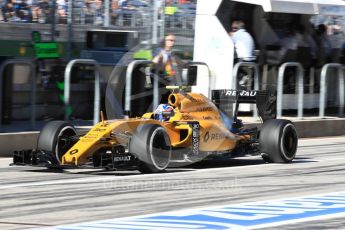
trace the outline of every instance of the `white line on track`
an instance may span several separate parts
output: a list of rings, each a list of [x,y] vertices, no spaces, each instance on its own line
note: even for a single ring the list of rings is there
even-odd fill
[[[140,179],[153,178],[155,179],[163,177],[165,178],[174,177],[179,175],[192,174],[196,172],[213,172],[227,170],[236,170],[239,168],[235,166],[236,167],[228,167],[205,169],[197,169],[189,171],[168,173],[156,174],[150,174],[126,176],[113,176],[115,177],[107,176],[93,176],[92,178],[88,178],[82,177],[84,178],[70,179],[63,179],[50,181],[30,182],[5,185],[0,185],[0,189],[7,189],[23,187],[43,186],[48,185],[73,184],[79,183],[100,182],[106,182],[110,181],[128,179],[128,180],[133,179],[139,178]],[[310,141],[315,139],[334,140],[338,140],[340,139],[345,140],[345,135],[340,137],[315,138],[309,138],[301,139],[302,142]],[[267,167],[268,165],[263,163],[259,165],[251,165],[239,166],[242,168],[240,169]],[[321,161],[336,161],[345,160],[345,158],[341,158],[337,157],[337,158],[324,159]],[[304,162],[304,161],[308,162],[308,160],[298,159],[297,158],[296,162]],[[0,161],[8,161],[8,158],[0,158]],[[271,166],[278,166],[281,164],[268,164]]]
[[[235,167],[226,167],[206,169],[198,169],[187,171],[181,172],[177,172],[154,174],[144,174],[125,176],[93,176],[92,178],[86,177],[74,179],[64,179],[49,181],[32,182],[28,183],[28,182],[6,185],[0,185],[0,189],[6,189],[22,187],[42,186],[49,185],[72,184],[80,183],[97,182],[105,182],[121,180],[126,179],[126,180],[137,179],[137,178],[142,179],[152,178],[157,179],[164,177],[165,178],[175,177],[179,175],[192,174],[196,172],[214,172],[226,170],[238,170],[238,167],[234,166]],[[258,165],[244,165],[238,166],[242,169],[266,167],[268,166],[279,167],[282,165],[280,164],[272,164],[274,163],[267,164],[263,163]],[[338,158],[330,158],[324,159],[321,161],[344,161],[345,157],[341,158],[337,157]],[[309,162],[309,160],[300,159],[302,160],[297,159],[296,162]],[[318,162],[318,160],[315,161]]]
[[[0,185],[0,189],[6,189],[22,187],[43,186],[48,185],[71,184],[81,183],[96,182],[107,182],[117,180],[122,180],[127,179],[125,180],[138,179],[136,178],[143,179],[152,178],[156,180],[163,177],[166,178],[175,177],[179,175],[190,174],[197,172],[207,172],[227,170],[235,169],[236,167],[228,168],[230,167],[222,167],[224,168],[201,169],[196,169],[191,171],[183,172],[162,173],[158,174],[144,174],[128,176],[93,176],[92,178],[88,178],[82,177],[84,178],[70,179],[63,179],[50,181],[32,182],[28,183],[28,182],[6,185]],[[265,164],[261,165],[255,165],[241,166],[241,168],[250,168],[268,166]],[[272,165],[279,165],[277,164],[269,164]]]
[[[110,179],[108,178],[110,177],[103,177],[105,178],[99,177],[95,178],[86,178],[70,179],[56,180],[50,181],[30,182],[18,183],[14,184],[4,185],[0,186],[0,189],[7,189],[23,187],[30,187],[41,186],[50,185],[69,184],[83,183],[92,182],[104,182],[106,178]]]
[[[190,174],[194,174],[196,172],[214,172],[228,170],[226,171],[234,170],[238,170],[238,167],[242,169],[254,168],[267,167],[267,166],[274,167],[280,167],[282,164],[272,164],[274,163],[266,164],[264,163],[259,165],[242,165],[237,167],[236,166],[232,167],[226,167],[206,169],[197,169],[189,171],[154,174],[145,174],[125,176],[118,176],[114,175],[106,176],[94,176],[91,178],[87,177],[72,179],[68,179],[68,178],[50,181],[31,182],[27,182],[7,185],[0,185],[0,189],[8,189],[22,187],[26,187],[41,186],[50,185],[71,184],[83,183],[96,182],[108,182],[115,181],[126,180],[137,179],[143,179],[152,178],[156,180],[160,178],[165,178],[176,177],[180,175]],[[336,161],[345,160],[345,158],[332,158],[328,159],[321,160],[324,161]],[[309,160],[300,159],[302,160],[297,159],[296,162],[309,162]]]
[[[345,140],[345,136],[331,136],[329,137],[319,137],[303,138],[298,139],[302,141],[303,141],[307,140],[305,141],[312,140],[317,140],[315,139],[321,140],[319,139],[325,140],[340,139]]]

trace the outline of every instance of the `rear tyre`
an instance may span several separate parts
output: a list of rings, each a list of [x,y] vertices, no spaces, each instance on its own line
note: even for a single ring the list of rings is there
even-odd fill
[[[134,154],[140,161],[139,165],[138,170],[143,173],[156,173],[164,171],[168,166],[170,162],[171,154],[171,146],[169,137],[167,133],[163,127],[159,125],[153,124],[146,124],[139,126],[133,135],[129,145],[129,149],[130,153]]]
[[[296,129],[294,125],[290,121],[281,119],[272,119],[266,121],[263,125],[260,131],[259,141],[260,145],[260,150],[264,161],[271,163],[287,163],[292,161],[295,157],[298,143],[298,139]]]
[[[69,138],[73,136],[76,136],[76,132],[75,128],[71,125],[63,121],[53,121],[46,124],[41,131],[38,140],[37,149],[43,151],[47,153],[51,153],[55,164],[61,164],[61,160],[63,155],[74,143]]]

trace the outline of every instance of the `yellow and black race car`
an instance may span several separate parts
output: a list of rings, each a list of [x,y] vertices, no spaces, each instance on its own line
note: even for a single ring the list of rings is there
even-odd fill
[[[201,94],[181,91],[177,93],[171,93],[166,104],[162,104],[153,112],[144,114],[143,117],[112,120],[103,120],[92,127],[86,134],[78,135],[76,129],[71,125],[62,121],[54,121],[47,124],[40,133],[36,150],[24,151],[15,151],[12,164],[19,165],[35,165],[49,167],[78,167],[87,166],[114,169],[122,168],[131,169],[137,169],[143,173],[149,173],[162,172],[174,162],[191,163],[219,156],[224,157],[236,157],[246,155],[261,155],[266,162],[284,163],[293,161],[297,150],[298,138],[294,124],[287,120],[275,119],[275,96],[266,91],[220,90],[213,90],[212,101]],[[237,117],[239,103],[255,103],[263,123],[260,129],[257,127],[246,129]],[[235,115],[229,117],[223,111],[224,106],[232,106]]]

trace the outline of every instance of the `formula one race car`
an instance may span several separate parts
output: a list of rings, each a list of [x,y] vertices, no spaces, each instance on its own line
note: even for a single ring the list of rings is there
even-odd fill
[[[52,168],[56,167],[65,168],[87,166],[114,169],[124,168],[129,169],[137,169],[143,173],[154,173],[163,171],[174,162],[191,163],[216,157],[236,157],[246,155],[261,155],[266,162],[283,163],[291,162],[295,157],[298,139],[295,127],[289,120],[275,119],[275,95],[265,91],[219,90],[213,90],[212,100],[199,93],[185,92],[180,87],[178,93],[171,93],[168,99],[168,104],[162,104],[153,112],[145,114],[141,117],[115,120],[104,120],[93,126],[85,135],[78,135],[76,129],[71,125],[62,121],[53,121],[47,124],[40,133],[36,150],[16,151],[13,158],[13,165],[36,165]],[[263,123],[260,129],[257,127],[246,129],[237,117],[239,103],[255,103]],[[232,107],[234,116],[227,116],[223,110],[225,106]]]

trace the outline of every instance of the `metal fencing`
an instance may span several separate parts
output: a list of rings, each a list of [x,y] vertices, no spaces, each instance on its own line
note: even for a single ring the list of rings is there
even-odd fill
[[[71,74],[73,66],[77,64],[89,65],[93,65],[95,68],[95,84],[94,93],[95,91],[94,100],[94,108],[93,123],[95,124],[99,122],[101,97],[100,88],[101,79],[100,75],[100,67],[96,60],[89,59],[77,59],[70,61],[67,65],[65,71],[64,79],[65,83],[64,92],[65,114],[65,121],[69,121],[69,115],[70,97],[71,91],[70,93],[71,83]]]
[[[339,83],[339,116],[343,116],[344,114],[344,99],[345,95],[344,90],[344,68],[342,64],[336,63],[330,63],[325,65],[324,65],[321,72],[320,81],[320,99],[319,104],[320,102],[319,109],[319,118],[324,118],[325,116],[325,109],[326,101],[325,103],[327,92],[327,84],[326,79],[327,75],[329,72],[329,70],[333,69],[337,70],[337,75]]]
[[[232,87],[233,89],[237,89],[237,83],[239,75],[239,71],[241,67],[246,67],[251,68],[255,71],[253,72],[254,82],[254,90],[259,90],[259,83],[260,73],[258,64],[257,64],[253,62],[240,62],[235,64],[233,70],[232,83]],[[258,117],[258,113],[256,108],[254,105],[253,113],[253,117],[257,118]],[[251,84],[249,87],[251,88]]]
[[[282,117],[283,105],[283,96],[284,76],[287,68],[291,67],[295,67],[297,70],[297,84],[296,91],[298,95],[297,98],[297,119],[304,119],[303,109],[304,110],[303,99],[304,101],[304,70],[301,63],[295,62],[288,62],[284,63],[279,67],[277,79],[277,117]],[[327,90],[327,79],[331,69],[338,71],[337,72],[339,91],[338,95],[339,101],[339,109],[338,116],[341,117],[344,115],[345,97],[345,80],[344,65],[337,63],[328,63],[323,66],[321,70],[320,83],[319,118],[325,118],[325,113]],[[242,67],[250,67],[254,69],[254,89],[259,91],[259,69],[256,63],[242,63],[236,63],[233,69],[232,84],[232,88],[236,90],[238,81],[239,69]],[[254,109],[254,118],[258,115]]]
[[[160,27],[162,32],[171,32],[173,31],[187,35],[194,30],[196,10],[196,2],[187,3],[171,4],[166,5],[165,1],[151,0],[129,0],[127,5],[122,5],[117,2],[119,1],[107,0],[86,1],[88,0],[58,1],[49,0],[48,2],[39,4],[35,2],[27,3],[29,7],[21,10],[13,14],[1,13],[0,22],[13,23],[18,23],[67,24],[71,23],[75,25],[82,25],[89,24],[107,27],[142,28],[152,28],[154,25]],[[14,7],[20,7],[19,3],[14,2]],[[0,11],[2,6],[0,1]]]
[[[303,117],[303,105],[304,85],[304,76],[303,72],[304,72],[303,68],[301,64],[296,62],[286,62],[288,63],[283,63],[279,68],[278,74],[277,93],[277,117],[282,117],[282,109],[283,89],[283,83],[285,72],[288,66],[289,67],[296,67],[297,69],[298,92],[298,113],[297,117],[300,119],[304,118]]]
[[[133,73],[135,69],[138,65],[148,65],[155,64],[151,61],[143,60],[138,60],[130,63],[127,68],[126,72],[125,99],[125,103],[124,110],[126,119],[127,118],[129,118],[131,110],[131,103],[132,83],[132,79]],[[157,108],[159,101],[159,93],[158,78],[155,76],[158,74],[154,74],[153,95],[153,108]]]
[[[131,112],[131,103],[132,97],[131,99],[132,89],[132,78],[134,70],[140,65],[154,66],[155,65],[152,61],[142,60],[135,60],[137,61],[132,61],[128,66],[126,72],[125,96],[125,103],[124,107],[125,117],[129,119]],[[159,104],[160,99],[159,88],[159,76],[156,71],[155,73],[151,75],[151,71],[150,69],[146,75],[146,77],[152,77],[153,79],[153,108],[157,108]],[[210,84],[210,72],[209,68],[207,64],[203,62],[188,62],[188,66],[203,66],[207,68],[209,76],[208,77],[208,84]]]
[[[0,70],[0,91],[1,89],[0,98],[0,119],[4,118],[3,117],[3,95],[2,91],[3,87],[4,74],[5,68],[9,66],[9,65],[18,64],[26,65],[30,67],[31,77],[31,96],[30,101],[31,99],[30,111],[31,128],[35,130],[36,122],[36,66],[32,63],[35,63],[31,60],[27,60],[13,59],[12,60],[8,60],[3,63],[2,64]],[[0,120],[0,131],[2,123]]]

